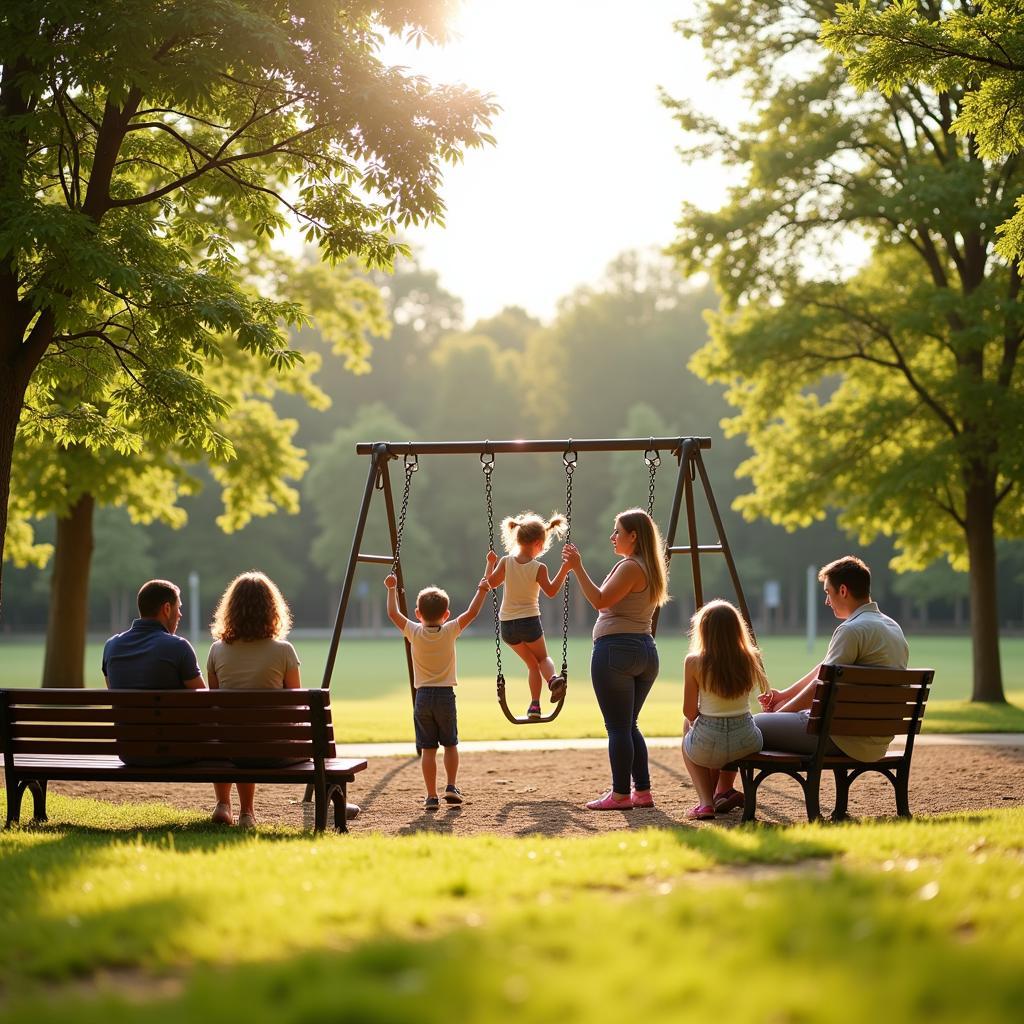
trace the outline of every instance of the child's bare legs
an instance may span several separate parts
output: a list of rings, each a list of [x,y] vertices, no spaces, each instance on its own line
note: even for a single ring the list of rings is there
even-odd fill
[[[443,760],[447,784],[453,786],[456,784],[456,779],[459,766],[459,751],[457,746],[448,746],[443,748]]]
[[[254,796],[256,788],[256,784],[252,783],[237,783],[236,786],[238,792],[240,804],[240,816],[245,814],[254,815]]]
[[[543,646],[543,639],[532,644],[523,643],[510,645],[512,649],[524,662],[528,669],[528,683],[532,701],[539,701],[544,677],[542,675],[538,660],[532,649],[538,642]],[[550,658],[545,658],[546,662],[553,670],[553,664]]]
[[[217,804],[213,816],[214,822],[222,824],[232,824],[234,819],[231,804],[231,793],[232,783],[214,783],[215,796]]]
[[[686,752],[685,743],[680,746],[685,765],[697,792],[699,806],[713,806],[713,798],[715,790],[715,777],[721,773],[716,769],[710,769],[695,763]],[[689,729],[688,721],[684,726],[684,738]]]
[[[421,752],[421,768],[426,789],[427,796],[437,798],[436,776],[437,772],[436,758],[437,748],[423,748]],[[447,769],[447,747],[446,749],[446,771]]]
[[[717,772],[714,787],[715,795],[727,794],[734,790],[737,774],[736,770],[730,771],[726,771],[722,770]]]

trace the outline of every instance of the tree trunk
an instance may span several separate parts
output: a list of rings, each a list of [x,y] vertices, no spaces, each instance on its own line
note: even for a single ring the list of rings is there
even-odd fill
[[[965,532],[969,558],[969,579],[973,669],[972,702],[1005,702],[998,639],[997,570],[994,521],[995,511],[994,486],[987,479],[972,481],[967,488]]]
[[[71,508],[67,516],[58,519],[54,556],[46,648],[42,685],[46,687],[84,687],[84,661],[88,616],[88,583],[93,544],[92,530],[94,499],[88,494],[82,496]]]
[[[7,531],[8,507],[15,437],[24,395],[24,387],[20,386],[8,367],[0,365],[0,610],[2,610],[2,564]]]

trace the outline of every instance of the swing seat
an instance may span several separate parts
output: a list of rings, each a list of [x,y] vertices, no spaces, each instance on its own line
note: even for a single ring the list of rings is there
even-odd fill
[[[498,675],[496,682],[496,692],[499,705],[507,720],[511,723],[517,725],[529,725],[553,721],[560,713],[565,700],[567,689],[563,689],[561,697],[556,701],[548,714],[535,717],[518,717],[512,713],[508,706],[505,693],[506,685],[503,675]]]

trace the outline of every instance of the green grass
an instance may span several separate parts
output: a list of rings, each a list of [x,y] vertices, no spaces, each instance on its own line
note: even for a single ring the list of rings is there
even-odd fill
[[[0,1019],[11,1023],[242,1020],[260,1024],[300,1022],[567,1022],[711,1020],[851,1023],[881,1018],[905,1022],[1001,1022],[1017,1018],[1024,990],[1018,955],[1024,941],[1024,808],[904,822],[882,821],[835,827],[639,830],[578,839],[371,835],[311,837],[281,827],[250,836],[213,831],[199,816],[154,805],[122,807],[52,796],[51,823],[0,835]]]
[[[351,742],[401,741],[411,739],[408,684],[402,640],[396,633],[392,639],[342,641],[331,686],[341,740]],[[605,735],[589,680],[589,640],[573,638],[569,649],[570,694],[562,713],[552,724],[517,727],[506,722],[494,700],[494,642],[478,635],[459,640],[459,705],[460,735],[463,739],[564,738]],[[975,705],[966,700],[970,692],[971,657],[969,639],[961,637],[912,638],[912,663],[937,669],[925,730],[931,732],[1024,731],[1024,638],[1003,639],[1001,646],[1005,684],[1011,703],[1005,706]],[[658,640],[662,666],[660,675],[640,721],[648,735],[675,735],[680,733],[682,690],[682,663],[687,644],[681,636],[661,636]],[[803,639],[794,637],[769,637],[762,641],[769,675],[774,684],[784,686],[803,675],[826,652],[824,637],[810,654]],[[3,686],[36,686],[40,678],[43,655],[42,642],[1,641]],[[528,698],[524,672],[515,655],[503,647],[508,700],[515,714],[524,714]],[[321,681],[328,648],[327,641],[297,641],[305,684],[316,685]],[[87,684],[102,686],[100,666],[102,645],[91,644],[87,652]]]

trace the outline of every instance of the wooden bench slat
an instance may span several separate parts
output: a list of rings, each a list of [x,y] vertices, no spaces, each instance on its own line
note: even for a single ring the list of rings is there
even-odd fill
[[[24,722],[131,723],[159,723],[184,724],[212,719],[214,708],[156,708],[44,707],[31,707],[15,706],[10,709],[9,721],[16,724]],[[215,710],[218,722],[239,724],[288,722],[309,723],[313,719],[309,706],[274,708],[237,708],[220,707]],[[329,707],[324,713],[329,724],[331,715]]]
[[[306,758],[314,756],[315,751],[312,742],[246,743],[216,743],[216,753],[210,748],[215,744],[165,741],[131,743],[107,741],[70,740],[66,741],[32,740],[15,740],[10,747],[15,755],[22,753],[48,754],[52,753],[73,754],[114,754],[135,758],[180,758],[203,759],[258,758]]]
[[[880,667],[841,665],[823,665],[822,679],[834,679],[838,684],[879,685],[930,685],[934,675],[933,669],[916,668],[900,669]]]
[[[882,685],[837,683],[837,698],[847,702],[904,703],[916,703],[921,693],[922,687],[916,684],[908,685],[886,684]],[[818,685],[814,696],[817,701],[823,701],[831,684],[825,682]]]
[[[324,691],[297,689],[268,690],[175,690],[25,689],[26,690],[6,690],[9,707],[50,706],[56,705],[81,706],[208,708],[223,705],[230,707],[255,707],[308,706],[315,695]]]
[[[855,718],[869,718],[898,720],[911,717],[916,709],[916,702],[912,704],[897,703],[852,702],[844,704],[837,703],[833,715],[833,721],[848,717]],[[825,708],[823,703],[815,701],[811,708],[810,717],[817,720],[822,718]]]
[[[18,754],[13,761],[19,769],[29,771],[57,764],[65,768],[90,768],[102,773],[110,772],[121,774],[136,770],[131,766],[127,766],[115,756],[90,755],[86,756],[71,755],[60,757],[43,756],[30,754]],[[172,769],[186,771],[198,769],[223,770],[228,773],[249,770],[220,761],[196,761],[183,766],[161,766],[160,771]],[[327,771],[360,771],[368,765],[364,759],[331,757],[323,760]],[[296,764],[282,766],[271,770],[285,774],[303,774],[313,771],[314,765],[312,759]],[[4,755],[0,753],[0,767],[4,767]],[[267,769],[252,769],[261,772]]]
[[[178,741],[254,742],[276,740],[294,740],[312,742],[312,728],[308,725],[259,725],[245,726],[211,722],[201,725],[148,724],[142,725],[71,725],[63,723],[20,723],[11,731],[14,742],[24,738],[112,740],[128,742],[163,741],[172,738]]]
[[[834,722],[829,734],[833,736],[890,736],[916,734],[920,733],[920,722],[916,723],[912,720],[879,722],[875,720],[845,719],[838,723]],[[820,721],[809,721],[807,731],[815,735],[820,735],[824,723]]]

